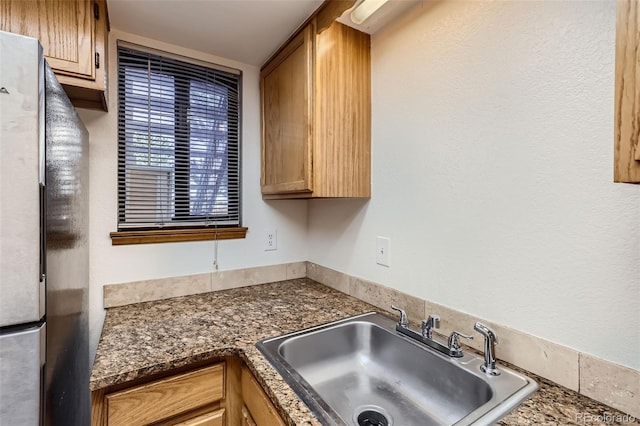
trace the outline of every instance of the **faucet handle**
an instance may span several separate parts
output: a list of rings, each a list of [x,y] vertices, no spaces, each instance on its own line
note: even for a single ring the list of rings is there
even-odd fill
[[[421,326],[422,336],[429,339],[432,339],[432,329],[440,329],[440,316],[436,314],[431,314],[426,320],[421,321]]]
[[[440,328],[440,322],[441,318],[439,315],[435,314],[430,314],[427,319],[422,321],[422,327],[424,328],[426,327],[438,329]]]
[[[408,326],[408,321],[407,316],[405,310],[402,309],[395,306],[396,305],[391,305],[391,309],[398,311],[400,314],[400,318],[398,322],[398,325],[403,328],[407,328]]]
[[[473,340],[473,336],[463,334],[457,331],[453,331],[450,335],[448,339],[448,346],[451,356],[460,357],[462,356],[462,350],[460,345],[459,338],[460,337],[470,340]]]

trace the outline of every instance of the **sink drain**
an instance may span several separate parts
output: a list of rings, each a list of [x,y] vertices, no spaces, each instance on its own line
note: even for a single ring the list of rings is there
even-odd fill
[[[358,426],[392,426],[392,422],[389,415],[387,414],[385,410],[380,407],[374,406],[369,406],[363,407],[356,411],[354,418]]]

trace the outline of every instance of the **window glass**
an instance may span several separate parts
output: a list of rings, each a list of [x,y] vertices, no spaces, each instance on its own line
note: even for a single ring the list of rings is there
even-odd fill
[[[118,50],[118,79],[119,166],[118,170],[119,230],[203,226],[240,226],[239,110],[240,75],[214,69],[120,46]]]

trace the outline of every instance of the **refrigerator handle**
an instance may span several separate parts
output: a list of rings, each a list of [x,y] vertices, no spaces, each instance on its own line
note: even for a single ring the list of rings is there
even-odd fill
[[[39,274],[41,286],[44,286],[46,275],[46,188],[44,184],[40,184],[39,188],[40,192],[40,263],[40,276]]]

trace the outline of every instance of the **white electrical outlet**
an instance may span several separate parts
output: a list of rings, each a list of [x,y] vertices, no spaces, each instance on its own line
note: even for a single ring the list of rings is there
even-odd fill
[[[385,266],[390,267],[390,238],[378,236],[376,240],[376,263]]]
[[[277,250],[277,230],[275,229],[267,229],[265,230],[264,239],[264,250],[266,251]]]

